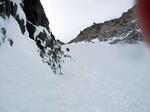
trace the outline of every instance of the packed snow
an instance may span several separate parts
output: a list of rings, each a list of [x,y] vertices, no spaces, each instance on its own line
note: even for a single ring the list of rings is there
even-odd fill
[[[11,47],[7,44],[0,47],[0,92],[0,108],[1,112],[149,112],[150,110],[150,66],[150,51],[148,47],[143,43],[132,45],[110,45],[106,43],[94,42],[96,43],[82,43],[67,45],[63,46],[63,49],[70,48],[70,52],[67,53],[73,57],[71,58],[66,58],[63,67],[63,75],[54,75],[50,69],[47,65],[42,63],[39,56],[34,52],[34,46],[30,46],[33,50],[29,50],[18,47]]]

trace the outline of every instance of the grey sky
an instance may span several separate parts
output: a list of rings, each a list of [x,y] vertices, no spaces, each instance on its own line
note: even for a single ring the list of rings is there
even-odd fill
[[[74,38],[79,34],[80,30],[82,30],[88,26],[92,25],[94,21],[95,22],[98,23],[106,21],[104,20],[109,20],[113,18],[119,17],[125,11],[126,11],[133,6],[134,2],[134,0],[41,0],[45,10],[50,22],[50,27],[52,31],[56,37],[57,38],[65,42],[67,42]]]

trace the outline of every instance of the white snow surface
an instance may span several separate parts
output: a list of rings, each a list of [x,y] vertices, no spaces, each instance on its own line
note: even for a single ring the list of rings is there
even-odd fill
[[[96,43],[82,43],[67,45],[63,46],[63,49],[70,48],[71,52],[67,53],[73,57],[70,59],[66,59],[63,68],[63,75],[54,75],[50,69],[46,64],[43,64],[38,55],[34,52],[34,46],[30,46],[33,50],[28,50],[22,48],[21,46],[11,47],[7,44],[0,47],[0,111],[3,112],[149,112],[150,110],[150,62],[150,49],[143,43],[132,45],[110,45],[106,43],[94,42]]]

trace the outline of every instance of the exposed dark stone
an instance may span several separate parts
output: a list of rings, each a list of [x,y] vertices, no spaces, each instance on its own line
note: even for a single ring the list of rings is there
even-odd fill
[[[40,39],[42,42],[47,41],[45,40],[47,36],[47,35],[45,31],[41,32],[40,32],[38,36],[37,35],[36,40]]]
[[[2,34],[5,35],[6,33],[6,29],[5,28],[1,28]]]
[[[20,19],[18,15],[17,14],[16,19],[20,27],[22,34],[24,34],[26,30],[25,27],[25,23],[23,19]]]
[[[12,16],[16,18],[17,14],[16,15],[17,11],[17,4],[15,4],[11,2],[11,12]]]
[[[112,44],[116,44],[122,41],[120,40],[122,39],[117,39],[109,43]]]
[[[0,2],[0,16],[4,18],[5,17],[6,7],[6,2],[4,2],[3,0],[1,1]]]
[[[29,33],[29,37],[34,40],[34,35],[36,28],[36,27],[29,22],[28,21],[26,26]]]
[[[1,28],[1,31],[3,35],[2,40],[3,44],[6,38],[6,29],[5,28]]]
[[[4,12],[4,7],[3,2],[0,2],[0,12]]]
[[[11,47],[12,45],[13,47],[13,40],[12,39],[8,39],[8,41]]]
[[[41,4],[40,0],[25,0],[23,1],[24,3],[24,10],[27,17],[27,20],[31,22],[35,25],[39,26],[40,25],[47,28],[48,30],[49,28],[49,22],[46,16],[43,8]]]
[[[6,15],[9,17],[11,14],[11,1],[7,0],[4,0],[6,4]]]
[[[57,39],[58,40],[56,40],[58,44],[62,45],[66,44],[65,43]]]
[[[41,41],[39,40],[37,40],[36,43],[38,47],[42,50],[45,48],[41,45]]]
[[[71,50],[68,48],[66,48],[66,51],[69,52]]]

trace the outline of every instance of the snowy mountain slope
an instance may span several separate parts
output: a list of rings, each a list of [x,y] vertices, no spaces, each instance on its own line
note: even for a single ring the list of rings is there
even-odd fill
[[[1,52],[0,57],[0,92],[0,110],[3,112],[58,112],[150,112],[150,89],[149,85],[150,81],[150,53],[149,49],[145,44],[141,43],[134,45],[128,45],[124,46],[120,45],[115,45],[113,46],[106,43],[101,43],[97,42],[93,44],[87,43],[74,44],[63,46],[63,49],[70,48],[71,50],[69,54],[73,57],[69,59],[66,59],[63,68],[63,75],[55,75],[50,71],[48,67],[39,60],[38,54],[31,54],[28,52],[24,49],[16,47],[15,50],[11,50],[12,48],[8,45],[3,46],[3,48],[0,48]]]
[[[138,42],[139,41],[143,41],[143,37],[141,32],[140,29],[139,25],[137,23],[138,20],[136,16],[135,9],[135,5],[134,7],[130,9],[126,12],[123,13],[121,17],[107,21],[106,21],[103,23],[92,23],[94,24],[86,28],[77,35],[78,36],[69,42],[69,43],[86,42],[90,42],[96,39],[96,40],[101,42],[102,41],[109,41],[110,44],[115,44],[119,43],[124,44],[134,44]]]
[[[40,56],[41,57],[43,62],[49,65],[50,69],[55,73],[60,71],[61,67],[61,63],[63,63],[63,51],[61,50],[61,46],[59,45],[55,39],[55,37],[52,33],[49,27],[49,22],[46,16],[40,0],[32,0],[34,1],[28,0],[4,0],[0,1],[0,47],[8,42],[9,42],[13,49],[15,45],[15,47],[20,47],[20,45],[26,49],[28,48],[27,52],[31,52],[29,51],[34,47],[29,48],[26,44],[23,46],[24,41],[28,45],[32,46],[36,45],[36,49],[37,48],[33,54],[37,52],[39,53],[39,58]],[[32,41],[32,43],[29,42]]]

